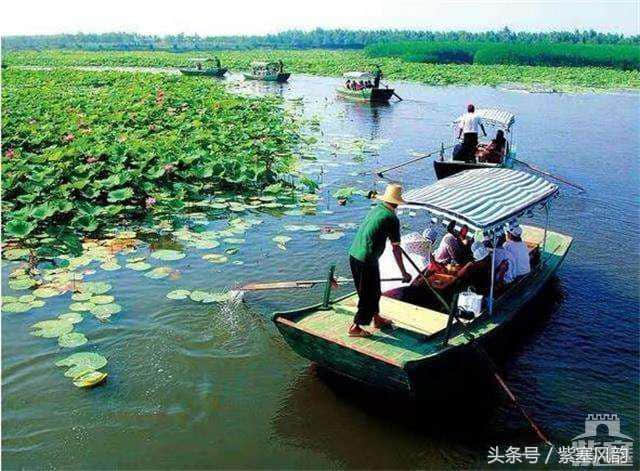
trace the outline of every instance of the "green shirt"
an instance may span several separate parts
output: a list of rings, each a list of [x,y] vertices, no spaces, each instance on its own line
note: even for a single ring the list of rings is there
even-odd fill
[[[385,248],[387,237],[393,243],[400,243],[400,224],[395,212],[388,208],[382,203],[380,203],[373,208],[369,212],[359,228],[356,234],[349,251],[349,255],[362,262],[368,264],[375,264],[383,253]]]

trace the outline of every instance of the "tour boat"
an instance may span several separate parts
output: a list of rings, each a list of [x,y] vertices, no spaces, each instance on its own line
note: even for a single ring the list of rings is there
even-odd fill
[[[282,83],[287,81],[291,74],[282,72],[282,63],[276,62],[251,62],[251,72],[247,72],[243,73],[246,80],[254,80],[273,81]]]
[[[179,70],[183,75],[194,76],[203,76],[222,77],[228,70],[227,68],[217,67],[203,67],[203,63],[204,64],[214,61],[209,58],[198,59],[200,58],[188,59],[197,63],[201,66],[183,68],[179,68]]]
[[[360,90],[356,90],[348,89],[344,84],[337,87],[336,91],[339,96],[346,99],[358,101],[378,103],[388,103],[389,101],[395,93],[394,89],[386,88],[364,88]],[[342,75],[345,82],[348,80],[365,82],[370,80],[373,84],[374,78],[373,74],[366,72],[349,72]]]
[[[503,130],[507,144],[499,163],[476,162],[466,162],[453,160],[453,153],[446,157],[442,151],[440,159],[433,162],[435,172],[438,179],[445,178],[465,170],[484,168],[512,168],[514,163],[515,153],[514,133],[515,115],[507,111],[491,108],[489,109],[477,109],[475,113],[481,120],[484,125],[488,135],[488,139],[493,138],[497,130]],[[459,128],[458,124],[462,118],[460,115],[454,122],[454,130],[455,136],[457,139]],[[479,140],[479,145],[484,143]],[[453,144],[450,148],[454,148]]]
[[[572,237],[548,229],[550,203],[559,193],[557,186],[535,175],[510,169],[491,168],[469,170],[422,188],[411,190],[405,195],[406,207],[416,211],[423,210],[426,222],[435,220],[444,224],[454,219],[458,225],[466,224],[472,231],[480,231],[495,243],[507,223],[513,223],[537,210],[546,212],[545,228],[523,225],[523,237],[531,254],[532,268],[530,273],[508,285],[499,292],[492,281],[490,290],[476,315],[463,319],[456,305],[460,292],[453,275],[432,275],[425,289],[427,300],[418,305],[402,301],[383,293],[380,303],[380,314],[394,321],[394,329],[374,329],[370,337],[349,337],[348,331],[357,308],[358,297],[355,292],[330,301],[330,287],[321,303],[295,310],[274,313],[272,318],[283,337],[295,352],[327,370],[382,389],[413,394],[442,387],[444,375],[459,372],[462,365],[474,362],[468,358],[477,340],[483,344],[491,342],[511,324],[559,268],[572,243]],[[496,262],[491,253],[491,263]]]

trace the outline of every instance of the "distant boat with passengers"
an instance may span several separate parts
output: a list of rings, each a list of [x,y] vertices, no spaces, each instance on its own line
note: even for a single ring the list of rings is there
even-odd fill
[[[449,147],[452,151],[450,155],[446,156],[442,150],[439,160],[433,162],[435,173],[438,179],[445,178],[465,170],[484,168],[513,168],[515,161],[515,148],[514,135],[515,113],[495,108],[475,109],[475,114],[479,117],[482,123],[491,127],[495,134],[495,138],[487,142],[481,142],[473,149],[463,149],[463,142]],[[452,124],[456,137],[460,129],[459,124],[463,116],[459,116]]]
[[[377,103],[388,103],[391,98],[395,95],[395,90],[387,87],[383,88],[379,88],[381,73],[376,78],[376,74],[367,72],[359,72],[356,71],[343,74],[344,84],[336,88],[336,91],[339,96],[345,99],[357,101]]]
[[[213,58],[193,58],[188,60],[196,63],[194,67],[189,67],[179,68],[179,70],[183,75],[194,76],[201,76],[222,77],[229,70],[222,67],[219,59],[217,57]]]
[[[358,306],[358,296],[355,292],[330,300],[331,289],[326,289],[322,303],[284,312],[275,312],[272,319],[286,341],[295,352],[327,370],[382,389],[417,394],[444,388],[449,377],[459,374],[463,365],[473,364],[474,342],[491,343],[499,337],[505,338],[506,327],[522,315],[526,305],[536,297],[561,265],[572,243],[572,237],[548,229],[551,202],[559,193],[558,186],[532,174],[504,168],[469,169],[425,187],[413,189],[405,195],[405,207],[419,212],[430,231],[440,224],[455,227],[452,231],[469,242],[475,239],[472,263],[479,265],[471,273],[482,279],[475,293],[470,291],[463,272],[469,265],[456,271],[454,266],[444,267],[444,271],[418,267],[427,282],[420,285],[404,285],[384,292],[380,301],[380,315],[393,321],[395,329],[375,329],[370,337],[349,337],[348,330]],[[526,260],[528,271],[513,273],[511,278],[505,277],[510,265],[505,263],[501,252],[512,239],[524,249],[519,252]],[[517,223],[537,211],[541,211],[546,215],[544,228]],[[405,264],[414,263],[403,246]],[[508,242],[502,244],[506,233]]]
[[[284,65],[282,61],[256,61],[251,63],[251,71],[243,73],[245,80],[255,80],[270,81],[282,83],[287,81],[290,77],[291,74],[284,72]]]

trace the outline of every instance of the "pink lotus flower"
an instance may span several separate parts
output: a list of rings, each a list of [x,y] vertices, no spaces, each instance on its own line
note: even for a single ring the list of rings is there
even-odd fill
[[[86,160],[87,163],[89,164],[97,162],[99,160],[95,157],[88,157]]]
[[[174,170],[174,166],[171,164],[166,164],[164,167],[165,172],[169,173],[173,171]]]
[[[11,148],[7,150],[5,154],[5,157],[9,159],[13,158],[15,156],[15,152],[14,149]]]
[[[146,197],[145,204],[146,208],[149,208],[156,204],[156,199],[152,197],[148,197],[147,199]]]
[[[71,132],[63,137],[63,142],[67,143],[73,141],[75,137],[74,136]]]

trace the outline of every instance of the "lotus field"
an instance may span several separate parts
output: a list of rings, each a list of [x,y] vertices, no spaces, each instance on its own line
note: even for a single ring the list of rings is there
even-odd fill
[[[3,175],[2,186],[4,242],[13,240],[37,249],[37,254],[46,257],[69,251],[79,252],[81,235],[97,236],[116,225],[134,221],[151,222],[168,218],[191,202],[198,201],[215,191],[257,191],[292,169],[295,161],[292,151],[296,138],[294,123],[274,98],[247,98],[228,94],[222,86],[209,80],[184,80],[178,76],[101,72],[10,70],[4,74],[2,122],[3,126]]]
[[[439,64],[409,62],[397,57],[370,57],[363,51],[299,50],[257,50],[247,51],[222,51],[179,53],[138,51],[134,52],[37,51],[8,52],[3,61],[9,66],[113,66],[172,67],[185,66],[188,58],[217,55],[224,65],[233,71],[248,70],[251,62],[258,60],[282,60],[289,72],[328,76],[338,76],[345,72],[356,70],[370,70],[376,63],[381,65],[388,80],[410,80],[432,85],[484,85],[495,86],[506,83],[518,83],[526,86],[541,84],[565,91],[581,90],[640,89],[640,70],[618,70],[601,67],[556,67],[523,65]]]

